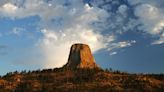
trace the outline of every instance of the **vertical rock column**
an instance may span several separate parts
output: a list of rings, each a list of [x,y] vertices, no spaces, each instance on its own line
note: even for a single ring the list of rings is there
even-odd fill
[[[88,45],[84,44],[73,44],[71,47],[70,53],[69,55],[68,62],[65,66],[65,67],[74,68],[98,68],[98,67],[95,62],[94,58]]]

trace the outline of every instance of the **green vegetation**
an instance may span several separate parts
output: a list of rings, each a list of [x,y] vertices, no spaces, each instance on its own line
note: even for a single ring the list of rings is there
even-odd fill
[[[48,69],[32,71],[28,71],[16,72],[18,71],[8,73],[4,76],[0,76],[0,92],[101,92],[99,91],[108,92],[157,92],[164,92],[164,75],[162,74],[129,74],[125,72],[115,71],[111,69],[106,69],[104,70],[96,68],[94,69],[76,69],[60,68],[56,68],[54,69]]]

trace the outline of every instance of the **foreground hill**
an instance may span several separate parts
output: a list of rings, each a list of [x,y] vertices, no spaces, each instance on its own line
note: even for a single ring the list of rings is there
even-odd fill
[[[60,68],[56,68],[54,69],[49,69],[40,71],[40,70],[29,72],[24,71],[20,73],[16,72],[12,73],[9,73],[4,76],[0,78],[0,92],[101,92],[99,91],[108,92],[123,92],[121,91],[130,92],[164,92],[164,75],[160,74],[159,75],[151,74],[147,75],[141,74],[134,74],[122,73],[118,71],[113,71],[98,69],[72,69]]]

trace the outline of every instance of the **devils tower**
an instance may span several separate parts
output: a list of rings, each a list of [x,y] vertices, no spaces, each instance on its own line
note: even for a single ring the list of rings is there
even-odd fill
[[[96,64],[93,56],[91,52],[91,50],[88,45],[79,43],[75,44],[74,43],[71,47],[71,48],[67,64],[63,67],[72,68],[98,68],[97,64]]]

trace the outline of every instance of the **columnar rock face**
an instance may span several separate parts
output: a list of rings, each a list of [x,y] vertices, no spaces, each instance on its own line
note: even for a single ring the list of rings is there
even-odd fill
[[[69,59],[68,57],[68,62],[65,66],[65,67],[72,68],[98,68],[98,67],[95,62],[94,58],[88,45],[84,44],[81,44],[80,43],[72,45],[70,52]]]

